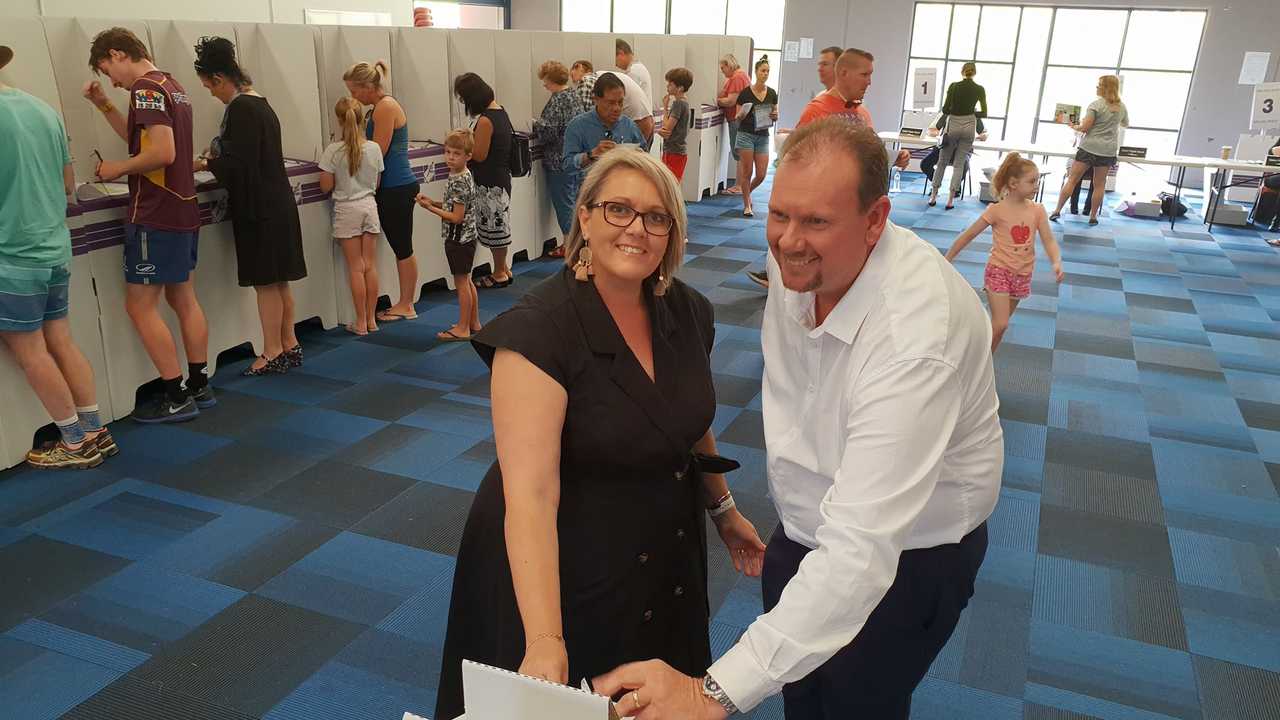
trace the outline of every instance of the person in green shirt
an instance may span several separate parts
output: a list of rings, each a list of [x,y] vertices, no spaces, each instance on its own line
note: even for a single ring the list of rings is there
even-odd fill
[[[0,339],[13,355],[31,387],[57,425],[61,439],[29,451],[26,462],[37,468],[90,468],[101,464],[105,456],[119,451],[99,416],[92,367],[73,340],[68,318],[71,242],[65,219],[68,202],[73,197],[74,179],[65,130],[57,113],[44,102],[27,93],[0,83],[0,136],[7,140],[0,144]],[[0,69],[15,56],[11,48],[0,45]]]

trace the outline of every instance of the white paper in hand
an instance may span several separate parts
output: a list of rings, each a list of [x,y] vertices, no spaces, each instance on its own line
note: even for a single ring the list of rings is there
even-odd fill
[[[464,702],[467,717],[498,720],[608,720],[611,702],[608,698],[563,685],[468,661],[463,661]]]

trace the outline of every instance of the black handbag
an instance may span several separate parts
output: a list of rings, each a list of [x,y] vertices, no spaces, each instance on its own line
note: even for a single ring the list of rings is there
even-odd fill
[[[510,153],[508,161],[511,177],[524,177],[530,174],[532,167],[532,159],[530,145],[530,139],[528,135],[513,132],[512,137]]]

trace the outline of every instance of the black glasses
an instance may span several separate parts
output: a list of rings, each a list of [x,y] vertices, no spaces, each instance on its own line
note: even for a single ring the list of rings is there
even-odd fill
[[[650,234],[660,236],[668,235],[674,224],[674,218],[666,213],[654,211],[640,213],[633,208],[621,202],[608,201],[588,205],[588,209],[603,208],[602,214],[606,222],[616,227],[627,228],[631,226],[637,217],[641,217],[644,229]]]

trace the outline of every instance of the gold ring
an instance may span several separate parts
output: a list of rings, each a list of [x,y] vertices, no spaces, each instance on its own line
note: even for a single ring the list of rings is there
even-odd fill
[[[632,694],[633,700],[637,711],[641,709],[643,706],[640,701],[638,690],[634,690]]]

